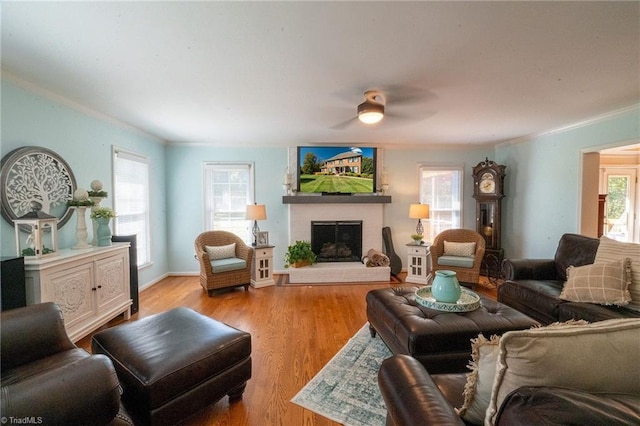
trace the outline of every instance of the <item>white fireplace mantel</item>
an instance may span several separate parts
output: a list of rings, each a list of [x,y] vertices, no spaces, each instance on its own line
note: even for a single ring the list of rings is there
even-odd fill
[[[362,220],[363,224],[362,231],[362,250],[364,254],[371,249],[382,250],[383,246],[382,239],[383,215],[384,204],[363,204],[355,203],[331,204],[324,203],[320,204],[289,204],[289,244],[293,244],[299,240],[311,241],[311,221],[346,220]]]

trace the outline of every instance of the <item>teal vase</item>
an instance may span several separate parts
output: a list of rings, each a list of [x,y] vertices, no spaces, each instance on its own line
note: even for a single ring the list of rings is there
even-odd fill
[[[432,284],[431,292],[436,301],[446,303],[455,303],[459,300],[461,293],[461,288],[456,275],[456,272],[448,270],[440,270],[435,272],[435,277]]]
[[[110,218],[106,218],[100,217],[102,218],[96,218],[98,225],[96,233],[97,233],[97,246],[111,246],[112,242],[111,241],[111,231],[109,226]]]

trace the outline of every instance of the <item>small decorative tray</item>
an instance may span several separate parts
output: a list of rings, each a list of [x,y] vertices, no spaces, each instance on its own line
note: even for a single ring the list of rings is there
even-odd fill
[[[465,288],[461,288],[461,295],[458,301],[454,303],[438,302],[433,296],[431,290],[431,286],[426,286],[416,290],[415,294],[417,303],[427,308],[447,312],[469,312],[478,309],[480,306],[480,297],[475,293]]]

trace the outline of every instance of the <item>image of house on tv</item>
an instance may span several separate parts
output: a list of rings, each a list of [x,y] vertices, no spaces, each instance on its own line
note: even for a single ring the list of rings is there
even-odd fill
[[[321,172],[327,174],[333,174],[354,173],[358,174],[362,172],[362,153],[357,150],[355,152],[351,151],[338,154],[330,158],[321,164]]]

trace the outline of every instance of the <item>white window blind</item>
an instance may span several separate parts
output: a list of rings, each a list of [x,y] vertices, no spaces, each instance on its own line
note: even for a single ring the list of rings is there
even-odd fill
[[[463,175],[464,170],[463,166],[455,166],[429,165],[420,165],[420,203],[429,205],[430,217],[425,226],[425,241],[432,241],[437,234],[444,230],[461,227]]]
[[[251,230],[252,222],[245,219],[247,204],[253,203],[253,165],[249,163],[205,163],[204,168],[205,208],[205,230],[225,230],[233,233],[241,237],[249,244],[252,240]]]
[[[117,215],[115,219],[115,233],[119,235],[136,235],[138,267],[151,262],[150,250],[149,213],[149,163],[146,157],[130,152],[114,149],[114,208]]]

